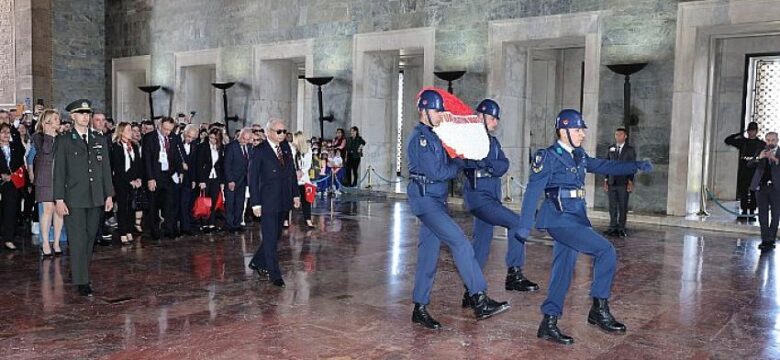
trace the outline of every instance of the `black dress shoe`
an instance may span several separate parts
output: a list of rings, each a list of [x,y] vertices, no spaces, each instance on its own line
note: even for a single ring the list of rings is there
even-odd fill
[[[110,246],[112,243],[110,239],[102,238],[95,243],[100,246]]]
[[[574,339],[567,335],[563,334],[557,325],[557,321],[558,317],[550,315],[545,315],[540,325],[537,333],[537,337],[550,341],[566,345],[571,345],[574,343]]]
[[[188,230],[183,230],[182,232],[182,236],[193,236],[195,235],[192,231]]]
[[[508,310],[510,307],[508,303],[495,301],[488,297],[485,291],[481,291],[471,297],[472,306],[477,320],[483,320]]]
[[[523,274],[520,267],[509,267],[507,273],[505,281],[505,290],[510,291],[532,292],[539,290],[539,285],[525,278]]]
[[[615,235],[615,229],[609,229],[603,232],[603,233],[608,236],[612,236]]]
[[[261,280],[269,280],[269,272],[265,269],[260,268],[251,263],[247,266],[256,272]]]
[[[587,320],[589,324],[598,326],[601,329],[608,333],[626,333],[626,326],[616,320],[610,312],[607,299],[603,299],[593,298],[593,304],[589,312]]]
[[[85,284],[87,285],[79,285],[77,286],[79,294],[82,296],[86,296],[89,297],[93,296],[93,291],[90,284]]]
[[[275,286],[282,288],[285,288],[286,286],[285,281],[284,283],[283,279],[279,278],[280,279],[273,280],[272,284]]]
[[[432,317],[428,312],[426,306],[415,302],[412,318],[412,322],[419,324],[429,329],[437,330],[441,328],[441,324]]]
[[[621,230],[616,230],[616,235],[622,238],[628,237],[625,231],[626,230],[619,229]]]

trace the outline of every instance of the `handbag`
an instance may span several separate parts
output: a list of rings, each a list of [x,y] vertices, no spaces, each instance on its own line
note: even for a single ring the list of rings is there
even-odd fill
[[[149,207],[148,195],[146,190],[142,187],[132,189],[129,195],[130,206],[131,210],[136,211],[143,211],[148,209]]]
[[[304,185],[305,193],[305,199],[308,203],[313,204],[316,194],[317,190],[317,186],[311,183],[307,183]]]
[[[25,171],[25,167],[23,166],[21,167],[20,167],[10,175],[10,179],[16,189],[20,189],[24,188],[26,184]]]
[[[223,191],[220,191],[217,196],[215,210],[217,212],[225,212],[225,208],[224,193]]]
[[[201,190],[200,194],[196,200],[193,206],[192,213],[193,218],[198,219],[207,219],[211,216],[211,211],[212,199],[205,194],[205,190]]]

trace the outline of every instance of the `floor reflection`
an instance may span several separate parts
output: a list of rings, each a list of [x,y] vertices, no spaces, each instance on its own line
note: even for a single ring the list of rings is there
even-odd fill
[[[498,318],[477,322],[460,305],[462,284],[448,251],[443,249],[430,308],[446,326],[444,331],[431,333],[409,324],[410,296],[416,260],[418,224],[405,202],[345,194],[337,198],[319,199],[313,211],[316,229],[307,229],[297,213],[279,244],[280,265],[288,288],[278,289],[259,279],[247,266],[262,240],[256,222],[242,235],[214,234],[159,241],[139,237],[133,246],[97,247],[91,271],[97,296],[87,299],[77,296],[70,281],[68,257],[40,260],[35,253],[22,251],[0,260],[0,299],[6,299],[0,309],[0,358],[112,358],[116,359],[261,358],[561,358],[584,359],[621,358],[780,358],[780,294],[774,253],[760,254],[756,237],[672,228],[634,226],[628,239],[613,239],[620,261],[613,291],[612,311],[629,326],[629,334],[617,338],[593,330],[581,319],[588,314],[591,267],[583,260],[574,278],[560,325],[579,340],[573,347],[560,349],[535,338],[539,304],[543,301],[553,251],[543,238],[528,241],[525,274],[541,283],[543,291],[528,294],[510,293],[503,290],[505,236],[497,236],[485,269],[491,295],[513,303],[512,309]],[[451,213],[467,234],[471,233],[471,218],[456,206]]]

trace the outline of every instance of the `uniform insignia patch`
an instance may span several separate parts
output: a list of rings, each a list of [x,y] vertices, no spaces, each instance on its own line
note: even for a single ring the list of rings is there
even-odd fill
[[[427,139],[425,139],[425,138],[421,136],[419,139],[419,145],[423,147],[426,147],[427,145]]]
[[[78,139],[75,133],[74,135],[72,132],[72,138],[73,140],[77,140]]]
[[[558,148],[557,146],[556,151],[560,156],[563,152],[562,149],[559,147]]]
[[[545,155],[546,153],[542,150],[538,150],[535,155],[532,166],[532,170],[534,173],[538,173],[542,171],[544,163]]]

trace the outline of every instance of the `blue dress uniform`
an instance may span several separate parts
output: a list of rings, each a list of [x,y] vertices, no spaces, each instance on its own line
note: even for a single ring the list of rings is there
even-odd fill
[[[516,235],[520,228],[520,215],[503,206],[501,202],[502,193],[501,186],[501,177],[509,170],[509,161],[506,157],[497,138],[489,135],[490,145],[488,156],[479,161],[468,161],[464,172],[468,180],[463,187],[464,200],[466,208],[474,217],[473,228],[473,248],[480,267],[484,269],[490,250],[490,246],[493,236],[494,226],[500,226],[508,229],[508,237],[507,252],[505,261],[508,269],[505,285],[505,290],[526,291],[533,291],[538,290],[538,285],[526,279],[523,275],[521,270],[525,262],[525,239]],[[485,99],[477,107],[477,112],[500,120],[500,107],[493,99]],[[464,308],[467,298],[464,294]]]
[[[565,344],[573,344],[573,339],[561,333],[557,326],[557,319],[562,313],[564,299],[570,285],[578,253],[584,253],[594,257],[593,280],[590,293],[594,301],[587,321],[609,332],[625,332],[625,326],[616,321],[609,311],[607,302],[616,268],[616,252],[611,243],[593,229],[587,217],[584,186],[586,172],[608,175],[623,175],[634,174],[637,170],[648,171],[653,168],[648,161],[614,161],[592,158],[581,148],[571,148],[559,140],[556,144],[535,153],[532,168],[522,206],[519,236],[527,238],[533,224],[538,199],[544,194],[545,198],[536,216],[536,228],[545,229],[553,238],[553,264],[550,278],[548,295],[541,307],[544,318],[538,332],[539,337]],[[556,129],[566,129],[567,137],[569,128],[587,128],[578,111],[563,110],[556,121]]]
[[[448,180],[457,176],[464,162],[459,159],[449,159],[438,136],[433,132],[430,110],[443,111],[443,100],[439,94],[432,90],[425,90],[420,96],[417,108],[425,112],[429,124],[420,123],[414,129],[409,137],[407,152],[409,171],[411,180],[407,188],[408,200],[412,211],[420,220],[418,254],[413,295],[415,306],[412,321],[432,329],[438,329],[441,325],[428,314],[426,306],[429,302],[440,250],[441,241],[445,243],[450,249],[458,271],[470,294],[475,314],[478,319],[483,319],[504,311],[508,308],[508,304],[496,302],[486,296],[487,285],[468,239],[461,229],[448,214],[447,208]]]

